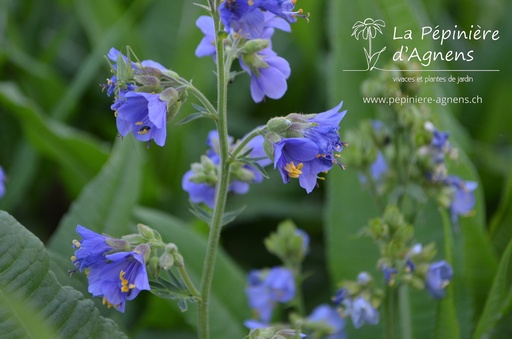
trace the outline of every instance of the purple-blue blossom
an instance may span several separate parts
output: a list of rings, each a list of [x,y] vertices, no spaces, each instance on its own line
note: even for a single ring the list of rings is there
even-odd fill
[[[453,193],[451,200],[450,209],[452,222],[455,224],[458,223],[458,217],[463,216],[468,214],[472,211],[475,206],[476,200],[474,193],[478,185],[476,182],[468,181],[464,181],[456,176],[448,176],[445,180],[445,184],[449,185],[452,189]]]
[[[324,339],[346,339],[346,334],[344,331],[345,322],[336,309],[326,304],[322,304],[317,306],[307,318],[307,322],[318,323],[329,328],[330,330],[329,334]]]
[[[246,289],[246,294],[248,298],[249,305],[258,315],[256,320],[247,321],[246,325],[252,326],[249,328],[260,328],[268,326],[271,319],[274,307],[278,303],[285,303],[291,301],[295,295],[295,282],[293,273],[291,270],[281,267],[274,267],[269,270],[251,271],[248,275],[248,285]],[[256,324],[257,324],[262,327],[254,327]]]
[[[289,64],[284,58],[280,57],[271,48],[267,48],[257,53],[240,59],[240,64],[243,70],[251,76],[250,87],[252,99],[257,103],[262,101],[266,97],[273,99],[279,99],[287,92],[287,80],[290,75],[291,71]]]
[[[150,248],[146,245],[140,245],[132,251],[126,252],[118,252],[104,256],[108,259],[99,264],[92,267],[88,275],[89,286],[88,291],[95,296],[103,297],[103,303],[112,308],[124,313],[126,301],[132,300],[138,295],[141,290],[150,290],[144,255]]]
[[[118,131],[121,136],[125,136],[131,132],[137,140],[147,142],[153,139],[158,146],[164,146],[166,138],[167,112],[167,101],[162,100],[159,94],[136,92],[131,91],[125,94],[125,101],[119,107],[116,112],[117,116],[116,123]]]
[[[227,32],[236,32],[247,38],[252,39],[259,37],[264,29],[265,21],[265,13],[269,12],[279,17],[284,19],[290,23],[295,23],[297,17],[307,18],[307,15],[304,15],[302,9],[294,10],[296,0],[227,0],[222,2],[219,8],[220,16]]]
[[[210,55],[215,57],[216,53],[215,42],[215,30],[213,18],[210,16],[200,16],[196,21],[196,26],[200,29],[204,36],[197,47],[194,54],[198,57],[210,56]]]
[[[90,230],[78,224],[75,231],[82,237],[82,241],[73,240],[73,245],[76,250],[74,257],[72,257],[73,264],[81,271],[94,265],[100,265],[106,263],[105,255],[114,249],[107,241],[112,239],[106,236]]]
[[[215,200],[217,177],[217,169],[214,168],[213,173],[211,167],[215,167],[220,164],[218,132],[214,130],[209,132],[207,142],[209,148],[206,154],[208,167],[204,164],[201,166],[193,165],[191,170],[187,171],[182,180],[182,188],[189,193],[189,197],[192,202],[197,204],[202,203],[206,204],[209,208],[214,208]],[[232,173],[232,180],[227,191],[236,194],[244,194],[248,192],[251,183],[258,183],[263,180],[263,176],[255,167],[245,163],[244,165],[236,171]],[[266,155],[263,148],[264,138],[260,135],[250,140],[243,150],[250,151],[247,158],[260,159],[256,161],[262,167],[268,166],[271,162]],[[234,148],[233,138],[229,137],[230,149]]]
[[[445,288],[449,283],[453,276],[453,270],[450,264],[443,260],[431,264],[426,275],[426,285],[427,289],[431,296],[437,299],[443,298],[446,294]]]
[[[338,131],[340,122],[346,113],[346,111],[339,112],[342,106],[342,101],[339,105],[328,111],[316,114],[304,122],[308,125],[301,131],[296,132],[302,132],[303,137],[283,138],[278,142],[274,144],[274,167],[279,170],[284,183],[288,183],[293,178],[298,178],[300,186],[305,189],[309,194],[317,185],[317,181],[319,174],[330,170],[335,163],[341,166],[337,159],[337,153],[341,152],[344,144],[340,141],[340,137]]]
[[[162,146],[165,144],[166,136],[167,112],[167,101],[159,93],[154,93],[136,92],[137,86],[132,83],[125,83],[118,85],[118,76],[114,76],[108,80],[107,96],[116,93],[116,97],[111,109],[115,111],[116,120],[116,124],[119,134],[124,137],[131,132],[137,140],[147,142],[154,140],[157,145]],[[130,61],[131,67],[134,73],[142,73],[145,68],[155,69],[159,71],[167,70],[160,64],[151,60],[145,60],[138,64]],[[127,64],[129,59],[116,49],[112,47],[108,54],[109,59],[114,62],[113,68],[117,70],[117,60],[120,54]]]
[[[345,308],[344,312],[352,318],[352,321],[355,328],[360,328],[366,323],[374,325],[378,324],[379,320],[379,313],[366,298],[359,296],[354,299],[347,298],[343,300],[343,304]]]

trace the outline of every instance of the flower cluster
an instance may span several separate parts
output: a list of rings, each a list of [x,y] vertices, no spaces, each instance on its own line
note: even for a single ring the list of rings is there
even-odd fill
[[[76,231],[82,236],[82,241],[73,240],[73,245],[76,250],[75,254],[71,259],[77,270],[88,270],[89,292],[94,296],[103,297],[103,303],[112,308],[124,313],[126,301],[134,299],[141,290],[150,290],[146,266],[147,259],[150,253],[149,246],[142,244],[132,249],[128,241],[114,238],[99,234],[78,224]]]
[[[423,291],[426,287],[429,293],[435,298],[442,298],[445,293],[444,289],[448,284],[453,274],[451,266],[445,261],[432,262],[437,253],[435,244],[431,243],[424,246],[417,243],[412,243],[414,235],[414,229],[412,225],[406,223],[404,217],[395,205],[388,205],[382,217],[371,220],[369,226],[366,231],[379,246],[381,257],[376,264],[382,272],[387,286],[397,286],[403,282]]]
[[[182,180],[182,186],[185,191],[189,193],[190,201],[196,204],[203,203],[213,209],[215,201],[216,186],[218,179],[220,159],[219,150],[218,132],[214,130],[209,133],[207,143],[209,147],[208,151],[201,159],[201,163],[193,163],[190,170],[186,172]],[[266,157],[263,147],[263,136],[259,135],[250,140],[242,149],[240,153],[248,153],[244,163],[238,162],[232,164],[230,168],[230,175],[231,181],[228,190],[236,194],[244,194],[248,192],[250,183],[260,183],[263,179],[263,175],[258,169],[269,165],[272,162]],[[233,138],[230,137],[230,150],[234,150],[239,144],[233,142]]]
[[[228,49],[237,57],[242,68],[251,78],[250,88],[252,97],[255,102],[260,102],[266,97],[278,99],[284,95],[287,89],[287,80],[290,75],[290,67],[287,61],[279,56],[272,49],[271,39],[275,29],[279,29],[287,32],[291,31],[290,23],[295,22],[297,17],[308,17],[302,14],[302,10],[294,11],[295,0],[226,0],[221,3],[219,10],[221,19],[226,31],[229,35],[225,41]],[[201,30],[204,36],[196,50],[196,56],[216,56],[215,43],[215,29],[213,19],[207,16],[200,16],[196,22],[197,27]]]
[[[167,122],[177,113],[186,94],[185,88],[177,83],[176,74],[155,61],[147,60],[140,62],[134,62],[113,47],[108,53],[108,57],[113,63],[112,70],[116,75],[108,79],[107,90],[107,95],[115,95],[114,103],[110,106],[116,118],[116,123],[119,134],[124,137],[131,132],[137,140],[147,142],[152,140],[161,147],[165,144]]]
[[[458,224],[458,217],[469,214],[474,208],[476,201],[473,191],[477,188],[477,183],[472,181],[465,181],[459,177],[454,175],[449,175],[445,161],[446,155],[452,158],[457,158],[457,152],[448,141],[450,133],[438,131],[431,123],[425,123],[425,129],[432,133],[431,141],[429,145],[425,147],[424,151],[430,158],[432,163],[430,169],[427,173],[427,179],[431,182],[446,188],[446,198],[444,204],[450,208],[452,223]],[[441,197],[441,201],[444,199]]]
[[[291,301],[295,295],[295,284],[294,275],[292,271],[286,268],[280,267],[275,267],[268,270],[254,270],[249,273],[248,278],[248,285],[246,289],[246,293],[248,298],[250,307],[254,312],[256,319],[249,320],[244,323],[249,329],[268,327],[271,320],[273,311],[277,303],[285,303]]]
[[[377,309],[381,302],[381,291],[373,286],[374,285],[372,277],[367,272],[361,272],[358,276],[356,281],[346,281],[342,283],[343,287],[338,290],[333,300],[334,304],[338,306],[342,315],[345,317],[351,317],[353,324],[355,328],[360,328],[366,323],[374,325],[378,324],[379,320],[379,313]]]
[[[288,183],[293,178],[298,179],[300,186],[310,193],[317,185],[317,180],[321,179],[318,174],[328,172],[336,164],[343,168],[336,158],[346,144],[340,141],[339,131],[339,125],[347,111],[340,112],[342,102],[332,109],[322,113],[305,115],[293,113],[285,117],[272,118],[267,124],[268,133],[265,135],[266,151],[269,158],[274,159],[274,167],[279,170],[284,183]]]
[[[4,196],[5,194],[6,189],[5,188],[5,183],[7,179],[7,178],[4,171],[2,167],[0,165],[0,198]]]

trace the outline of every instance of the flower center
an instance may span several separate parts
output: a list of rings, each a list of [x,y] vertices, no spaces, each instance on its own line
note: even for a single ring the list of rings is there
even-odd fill
[[[289,177],[294,178],[298,178],[300,174],[302,174],[301,168],[302,170],[303,166],[303,163],[299,163],[296,167],[295,165],[292,161],[284,166],[284,170],[287,172],[288,172]]]
[[[137,133],[140,135],[144,135],[148,133],[151,128],[152,127],[146,126],[142,126],[144,127],[141,127]]]
[[[124,276],[126,272],[122,270],[121,271],[119,277],[121,281],[122,285],[121,288],[121,292],[129,292],[129,290],[134,288],[136,287],[135,284],[129,284],[129,282],[128,280],[124,278]]]

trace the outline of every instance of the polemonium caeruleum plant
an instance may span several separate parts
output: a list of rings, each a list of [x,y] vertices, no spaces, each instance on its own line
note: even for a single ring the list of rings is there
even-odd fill
[[[216,67],[218,95],[215,106],[189,81],[181,77],[174,71],[152,60],[139,61],[129,47],[125,52],[112,48],[107,55],[113,75],[104,86],[107,95],[114,98],[112,106],[119,136],[124,137],[130,135],[150,146],[152,142],[161,147],[166,145],[167,125],[176,115],[186,98],[191,95],[199,101],[198,112],[187,116],[181,123],[189,122],[198,118],[210,118],[216,123],[216,129],[210,132],[207,139],[208,151],[183,177],[182,187],[189,195],[193,213],[211,226],[199,289],[194,286],[185,269],[185,261],[174,243],[164,243],[160,235],[146,225],[139,225],[139,233],[116,238],[95,233],[79,225],[77,231],[84,239],[73,241],[76,252],[72,259],[77,271],[86,271],[89,282],[89,293],[103,298],[103,303],[123,313],[127,307],[126,302],[135,298],[141,291],[148,290],[158,295],[166,293],[178,299],[181,309],[186,310],[186,301],[198,302],[198,332],[200,338],[209,338],[210,293],[222,225],[230,221],[236,215],[224,213],[228,194],[246,194],[250,185],[261,182],[266,175],[265,167],[272,165],[280,173],[284,184],[296,179],[300,186],[310,193],[334,165],[344,168],[337,158],[345,145],[340,139],[339,124],[347,111],[340,111],[342,103],[324,113],[302,114],[294,113],[272,119],[265,125],[257,127],[237,141],[228,134],[227,84],[240,74],[231,73],[232,63],[237,59],[242,70],[249,76],[251,96],[257,104],[267,98],[278,99],[285,94],[291,70],[289,63],[272,49],[272,37],[276,29],[289,32],[298,18],[308,18],[300,9],[295,9],[295,1],[269,0],[233,0],[219,1],[209,0],[207,6],[201,5],[210,15],[197,18],[196,25],[205,35],[196,48],[196,57],[212,56]],[[251,337],[304,337],[303,330],[310,331],[296,320],[285,325],[273,326],[272,315],[277,304],[296,301],[297,318],[304,312],[304,305],[296,295],[301,278],[300,265],[308,251],[309,237],[305,232],[288,225],[268,241],[269,250],[283,260],[284,266],[250,272],[247,293],[250,307],[256,312],[256,318],[246,322]],[[338,333],[343,329],[341,317],[320,310],[306,321],[311,324],[326,322],[327,334]],[[174,287],[169,289],[164,277],[173,276]]]
[[[291,113],[270,119],[266,124],[256,127],[238,140],[228,135],[228,83],[244,73],[249,76],[251,96],[255,103],[268,99],[280,99],[286,92],[291,69],[289,63],[272,49],[272,38],[276,30],[289,32],[298,18],[308,18],[300,9],[295,9],[295,0],[210,0],[203,8],[211,15],[198,17],[196,25],[204,35],[195,52],[198,57],[213,56],[217,81],[217,98],[212,102],[198,89],[174,71],[152,60],[139,61],[128,47],[125,52],[113,48],[107,53],[113,75],[104,87],[114,101],[111,105],[120,137],[131,135],[150,146],[152,142],[161,147],[166,145],[167,125],[178,113],[185,100],[191,95],[200,103],[194,105],[197,112],[186,116],[180,123],[187,123],[199,118],[207,118],[215,121],[216,129],[207,134],[207,152],[183,176],[182,187],[189,195],[192,213],[210,225],[208,242],[199,288],[195,287],[186,270],[185,260],[174,243],[165,243],[157,232],[145,225],[139,225],[139,232],[115,238],[95,233],[81,226],[76,229],[83,239],[73,241],[76,252],[72,259],[77,271],[87,272],[90,294],[103,298],[104,305],[124,313],[128,302],[144,291],[177,299],[181,310],[187,310],[187,302],[198,303],[198,333],[200,338],[210,337],[211,289],[222,227],[238,214],[225,211],[228,194],[247,194],[251,185],[262,182],[268,166],[278,171],[284,184],[296,181],[307,193],[311,193],[334,166],[345,169],[338,157],[347,144],[339,135],[340,124],[347,111],[342,109],[343,102],[323,112],[307,114]],[[346,338],[346,325],[358,329],[367,325],[377,325],[384,317],[387,337],[395,338],[395,323],[399,313],[396,299],[407,286],[427,291],[435,299],[443,298],[454,273],[449,260],[434,261],[437,252],[435,243],[420,245],[415,240],[413,223],[428,191],[434,192],[441,207],[449,209],[453,224],[473,209],[476,184],[448,174],[445,157],[456,158],[456,152],[448,141],[448,133],[436,130],[425,115],[410,116],[410,111],[397,110],[396,115],[386,121],[375,120],[362,125],[359,132],[346,135],[353,138],[356,153],[347,157],[350,165],[361,171],[360,180],[369,189],[381,208],[382,216],[371,220],[361,233],[374,241],[381,253],[375,264],[382,277],[375,279],[364,266],[356,281],[341,280],[330,305],[322,304],[307,316],[301,290],[304,277],[301,266],[309,251],[309,236],[290,221],[284,222],[264,241],[267,250],[279,258],[283,265],[252,270],[247,277],[246,296],[254,317],[245,321],[249,338],[311,337],[316,338]],[[243,72],[232,73],[232,64],[237,60]]]

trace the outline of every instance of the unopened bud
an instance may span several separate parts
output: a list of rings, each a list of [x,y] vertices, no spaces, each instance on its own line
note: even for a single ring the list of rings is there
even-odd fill
[[[149,274],[155,279],[157,279],[160,273],[161,268],[159,264],[159,258],[157,257],[151,257],[147,265]]]
[[[162,77],[162,71],[159,69],[154,67],[148,66],[144,66],[143,69],[142,68],[144,74],[155,77],[160,78]]]
[[[251,39],[253,40],[248,40],[241,49],[240,52],[242,54],[252,54],[257,53],[261,51],[269,46],[269,41],[266,39]]]
[[[140,244],[133,250],[135,253],[142,254],[144,258],[144,260],[146,263],[149,259],[151,252],[151,248],[146,244]]]
[[[276,117],[269,120],[266,125],[269,131],[273,132],[278,133],[282,132],[288,129],[292,124],[292,122],[288,119],[284,117]]]
[[[145,86],[160,86],[160,80],[156,77],[148,75],[135,75],[134,78],[137,82]]]
[[[138,230],[142,237],[147,240],[151,240],[155,239],[155,233],[153,229],[143,224],[138,224],[137,226]]]
[[[163,270],[167,270],[171,268],[174,264],[174,256],[171,254],[166,252],[160,256],[159,261],[159,268],[160,266]]]
[[[115,251],[129,251],[130,249],[130,244],[127,240],[121,239],[107,238],[106,241],[106,243],[112,247]]]

